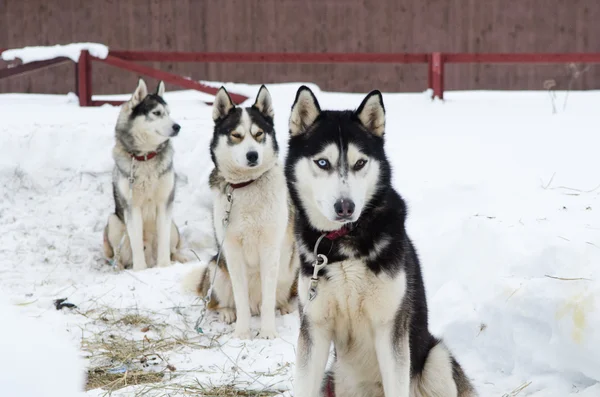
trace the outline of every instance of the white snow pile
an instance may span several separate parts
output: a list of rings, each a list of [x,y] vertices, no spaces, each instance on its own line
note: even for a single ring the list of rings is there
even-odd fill
[[[2,327],[0,333],[0,380],[3,395],[13,397],[29,397],[33,396],[56,397],[75,397],[81,395],[81,391],[85,384],[85,367],[77,349],[64,334],[65,330],[59,330],[30,318],[16,309],[3,294],[0,294],[0,317],[2,321]]]
[[[566,109],[554,114],[547,92],[447,92],[445,102],[432,101],[424,94],[383,93],[387,114],[386,150],[393,166],[394,187],[405,197],[410,209],[407,227],[421,258],[433,333],[443,338],[483,396],[587,397],[600,396],[600,135],[597,127],[600,92],[570,92]],[[159,376],[159,380],[126,383],[113,391],[113,396],[184,396],[183,386],[193,393],[215,394],[214,387],[266,390],[290,397],[299,324],[297,312],[276,318],[280,339],[243,341],[231,338],[232,327],[219,323],[216,315],[208,314],[199,335],[195,326],[203,305],[197,298],[182,291],[182,277],[198,265],[198,261],[139,272],[113,270],[102,257],[102,230],[113,207],[111,184],[113,130],[118,112],[117,107],[80,108],[66,96],[0,94],[0,287],[23,316],[32,317],[28,324],[19,325],[13,315],[0,326],[2,349],[37,349],[28,341],[53,329],[86,356],[85,367],[117,374],[151,373]],[[174,118],[182,125],[181,135],[173,139],[178,183],[173,215],[182,232],[187,250],[193,249],[203,261],[215,252],[207,178],[212,166],[208,148],[212,133],[211,108],[203,104],[199,93],[186,91],[165,94]],[[289,111],[299,84],[268,84],[274,100],[278,141],[285,157]],[[314,88],[323,109],[356,108],[365,94],[326,93]],[[10,363],[16,353],[2,353],[1,377],[23,379],[28,368]],[[109,351],[118,342],[137,346],[129,357],[110,356]],[[226,84],[229,90],[254,98],[259,86]],[[48,360],[56,355],[40,348],[36,365],[50,367]],[[77,378],[78,369],[65,363],[60,379]],[[66,298],[78,308],[57,310],[52,301]],[[86,392],[87,396],[101,396],[107,391],[95,388]],[[563,101],[565,94],[558,91],[556,101]],[[257,329],[260,321],[254,317],[252,326]]]
[[[25,64],[36,61],[50,60],[61,57],[65,57],[69,58],[75,62],[78,62],[82,50],[88,50],[90,55],[104,60],[110,51],[106,45],[95,43],[73,43],[65,45],[43,46],[31,46],[15,49],[10,49],[2,52],[1,56],[4,61],[12,61],[18,58]]]

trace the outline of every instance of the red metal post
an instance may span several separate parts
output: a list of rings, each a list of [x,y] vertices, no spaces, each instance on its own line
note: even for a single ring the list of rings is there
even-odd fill
[[[81,107],[92,106],[92,87],[91,64],[90,56],[88,50],[82,50],[80,56],[79,61],[77,65],[78,75],[77,79],[78,89],[79,103]]]
[[[428,53],[427,58],[427,70],[428,74],[427,79],[427,88],[432,90],[433,88],[433,76],[432,59],[432,55]]]
[[[443,99],[444,83],[444,58],[443,54],[438,52],[431,53],[431,70],[433,90],[433,98]]]

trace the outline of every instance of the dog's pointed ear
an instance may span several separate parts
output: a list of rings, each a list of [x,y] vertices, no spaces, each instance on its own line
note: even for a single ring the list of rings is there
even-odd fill
[[[165,92],[165,85],[164,81],[161,80],[158,84],[155,94],[161,97],[163,97]]]
[[[136,106],[143,101],[146,96],[148,95],[148,90],[145,81],[141,78],[140,77],[137,87],[132,96],[129,102],[131,103],[132,108]]]
[[[263,115],[268,118],[273,119],[274,117],[274,111],[272,103],[272,99],[270,94],[265,85],[262,85],[260,88],[256,98],[256,100],[252,107],[256,108]]]
[[[379,90],[372,90],[365,98],[355,113],[363,126],[371,133],[379,137],[383,137],[385,130],[385,110],[382,95]]]
[[[213,119],[215,122],[222,119],[226,117],[229,113],[235,106],[228,93],[224,87],[221,87],[215,96],[215,100],[213,106]]]
[[[292,109],[289,121],[290,136],[296,136],[306,132],[310,125],[311,127],[321,112],[321,110],[318,102],[312,91],[307,86],[302,86],[298,89]]]

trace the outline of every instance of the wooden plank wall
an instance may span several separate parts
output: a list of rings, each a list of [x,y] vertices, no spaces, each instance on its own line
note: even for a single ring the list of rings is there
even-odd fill
[[[48,45],[87,41],[104,43],[116,49],[175,50],[183,51],[354,52],[600,52],[600,0],[237,0],[0,0],[0,48],[14,48],[29,45]],[[376,88],[386,91],[422,91],[426,86],[426,67],[417,65],[402,66],[388,65],[210,64],[156,64],[152,65],[196,79],[256,83],[315,81],[322,89],[364,92]],[[447,68],[446,89],[542,89],[545,79],[556,79],[559,88],[566,88],[570,74],[566,65],[454,65]],[[37,73],[0,82],[0,92],[24,92],[65,93],[74,90],[74,67],[66,65]],[[94,93],[130,92],[135,85],[136,76],[104,65],[95,64]],[[600,89],[600,65],[593,66],[574,83],[574,89]]]

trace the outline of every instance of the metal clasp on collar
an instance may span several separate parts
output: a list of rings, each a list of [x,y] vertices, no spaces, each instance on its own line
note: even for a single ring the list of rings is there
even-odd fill
[[[311,301],[316,297],[317,293],[318,277],[320,270],[324,268],[328,263],[328,259],[325,255],[321,254],[317,254],[319,245],[325,236],[326,238],[326,233],[323,233],[317,240],[314,247],[313,253],[315,257],[315,260],[312,265],[314,269],[312,275],[308,292],[308,300]]]
[[[311,279],[308,296],[308,301],[313,301],[317,294],[318,274],[322,268],[326,266],[328,262],[326,255],[318,254],[316,259],[313,263],[314,270]]]
[[[223,225],[226,226],[229,224],[230,215],[232,207],[233,201],[233,188],[228,184],[225,191],[227,200],[229,204],[227,209],[225,211],[225,215],[223,219]]]

